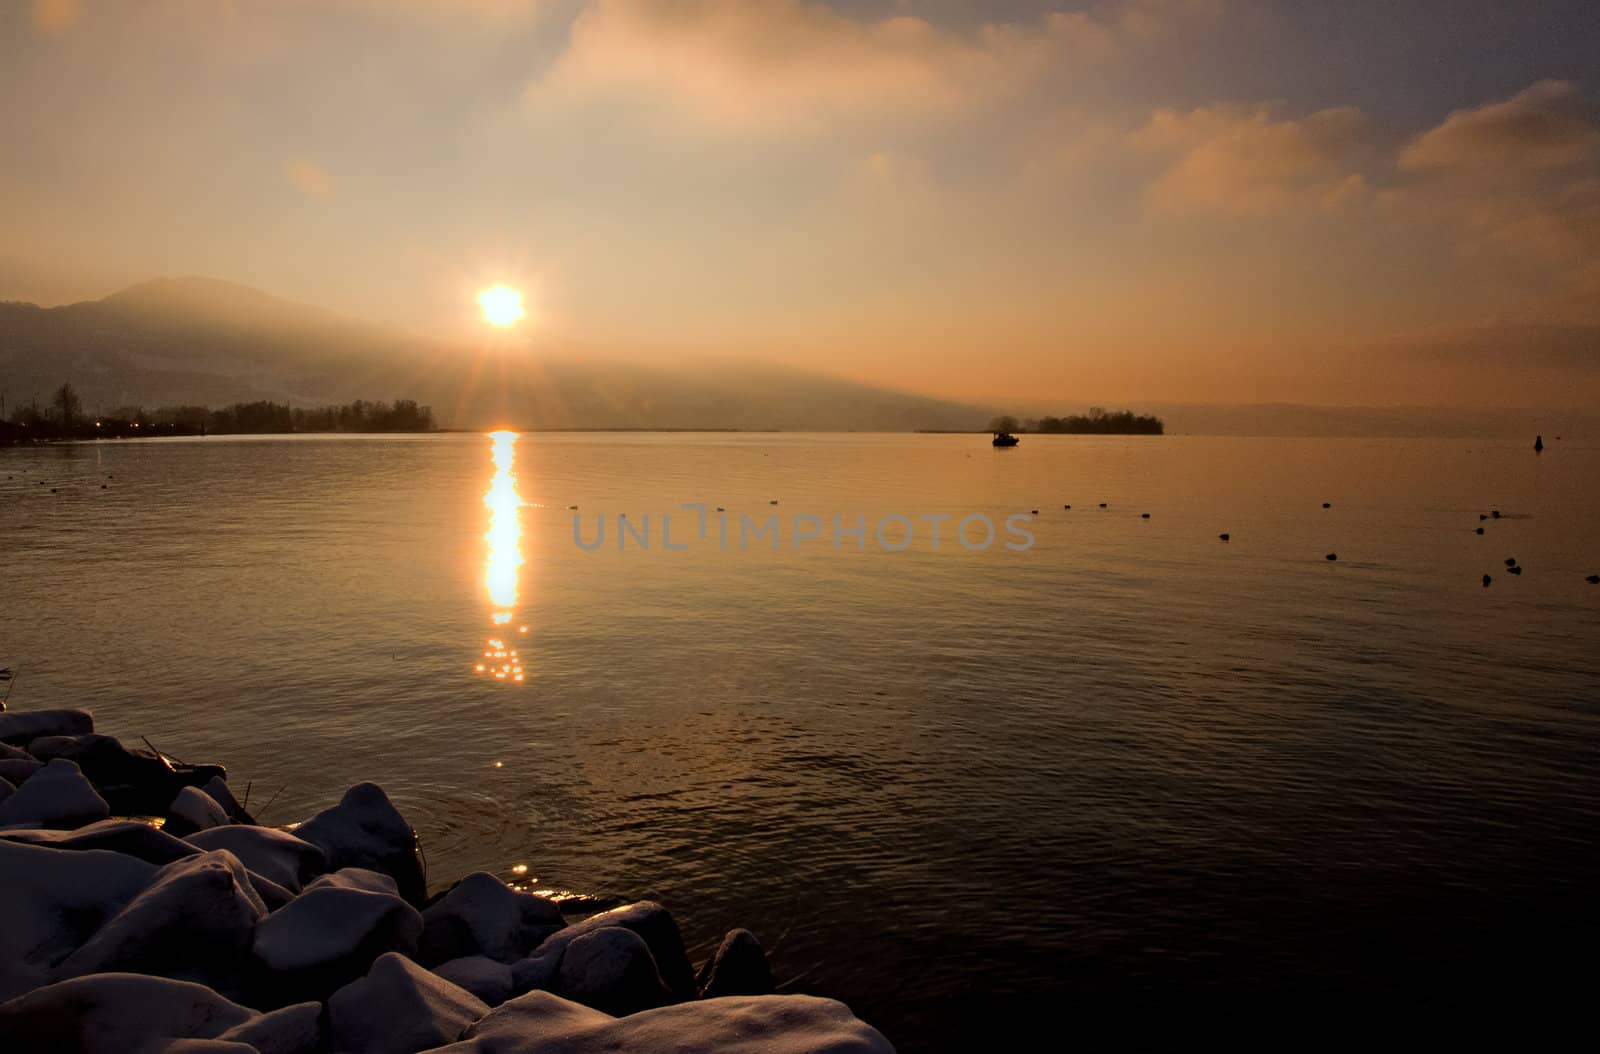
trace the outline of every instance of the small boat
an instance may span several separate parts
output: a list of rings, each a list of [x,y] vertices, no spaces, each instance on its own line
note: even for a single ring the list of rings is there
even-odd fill
[[[999,432],[994,435],[993,442],[993,446],[998,447],[1014,447],[1020,442],[1019,438],[1007,432]]]

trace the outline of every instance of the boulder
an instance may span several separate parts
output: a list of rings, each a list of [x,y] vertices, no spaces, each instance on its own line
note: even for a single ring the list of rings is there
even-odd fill
[[[326,854],[319,848],[289,833],[271,828],[236,824],[229,824],[191,834],[184,841],[205,850],[225,849],[233,853],[253,872],[293,892],[299,892],[308,881],[327,870]]]
[[[427,966],[479,954],[509,965],[525,957],[547,937],[565,925],[557,905],[539,896],[514,890],[493,875],[477,871],[465,877],[423,912],[424,928],[418,949],[418,961]]]
[[[516,988],[512,967],[484,956],[470,956],[452,960],[431,968],[434,973],[448,981],[470,992],[489,1006],[497,1006],[512,996]]]
[[[143,821],[107,819],[74,830],[62,831],[39,829],[0,830],[0,838],[71,850],[105,850],[135,857],[155,865],[163,865],[199,853],[200,849]]]
[[[422,929],[421,914],[392,892],[357,887],[342,873],[313,881],[304,892],[257,924],[252,956],[258,970],[257,987],[264,997],[285,1002],[322,997],[364,975],[376,956],[392,951],[413,955]]]
[[[8,999],[48,982],[51,970],[75,950],[147,886],[158,869],[148,863],[115,853],[95,850],[71,851],[0,839],[0,1000]]]
[[[604,927],[579,937],[567,945],[561,959],[554,991],[562,997],[614,1016],[622,1016],[664,1005],[672,1001],[672,996],[661,979],[649,948],[638,934],[620,927]]]
[[[232,824],[255,824],[255,820],[237,799],[225,779],[220,776],[215,776],[198,788],[222,806]]]
[[[670,912],[655,902],[642,901],[595,915],[557,931],[539,946],[538,952],[552,952],[570,946],[571,942],[587,934],[608,926],[624,928],[637,933],[648,946],[661,977],[676,999],[692,999],[695,990],[694,975],[680,932]]]
[[[513,995],[520,995],[533,990],[553,991],[556,986],[560,965],[565,949],[565,945],[538,950],[532,955],[512,965]]]
[[[0,778],[4,778],[14,786],[19,786],[43,767],[42,763],[30,757],[0,759]]]
[[[490,1007],[471,993],[430,972],[405,957],[390,952],[378,958],[366,976],[336,991],[328,1002],[330,1029],[334,1047],[343,1054],[412,1054],[456,1041],[465,1029],[487,1013]]]
[[[54,736],[74,736],[92,733],[94,729],[92,715],[88,710],[74,709],[0,712],[0,742],[18,747],[41,737]]]
[[[393,878],[383,873],[356,867],[349,867],[320,876],[305,887],[307,891],[320,888],[332,888],[351,889],[384,894],[399,897],[398,885]]]
[[[227,825],[230,821],[227,812],[213,798],[196,788],[185,786],[180,789],[165,810],[169,819],[166,827],[176,833],[187,834]]]
[[[126,973],[108,973],[51,983],[0,1006],[0,1036],[4,1036],[6,1054],[121,1054],[150,1047],[160,1049],[159,1040],[185,1038],[212,1039],[259,1016],[254,1012],[199,984]]]
[[[107,801],[113,812],[125,815],[152,814],[162,811],[181,784],[176,772],[166,759],[151,751],[129,748],[114,737],[96,734],[41,737],[28,744],[30,752],[41,761],[62,758],[75,762]]]
[[[460,1042],[440,1048],[432,1054],[572,1054],[604,1051],[613,1054],[845,1054],[895,1054],[889,1042],[837,1001],[805,996],[730,997],[673,1005],[616,1019],[545,992],[535,991],[495,1008],[465,1032]]]
[[[14,793],[16,788],[8,781],[0,776],[0,803],[2,803]]]
[[[61,828],[74,827],[104,819],[110,814],[107,804],[74,763],[68,760],[58,759],[50,762],[34,774],[0,805],[0,826],[22,826]]]
[[[230,852],[218,851],[194,855],[160,868],[151,883],[55,969],[55,978],[64,979],[102,972],[135,972],[203,983],[220,991],[238,990],[242,979],[240,966],[251,947],[255,926],[267,910],[250,882],[246,869]]]
[[[0,761],[7,760],[37,760],[25,750],[0,741]]]
[[[715,953],[704,965],[697,980],[697,993],[699,998],[764,995],[774,992],[774,983],[763,948],[753,933],[745,929],[735,929],[728,933]]]
[[[317,1002],[305,1002],[292,1005],[251,1019],[228,1030],[217,1037],[219,1041],[245,1044],[258,1054],[317,1054],[325,1048],[324,1039],[323,1005]]]
[[[379,786],[363,782],[349,789],[338,805],[324,811],[293,830],[296,836],[323,849],[331,868],[359,867],[380,871],[394,878],[403,897],[415,906],[421,907],[426,901],[426,882],[414,831]]]

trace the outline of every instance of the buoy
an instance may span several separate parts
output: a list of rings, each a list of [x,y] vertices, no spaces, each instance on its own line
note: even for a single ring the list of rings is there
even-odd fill
[[[1542,439],[1542,435],[1537,435],[1534,447],[1536,453],[1541,453],[1544,448],[1544,445]]]
[[[1489,574],[1485,573],[1482,577],[1482,585],[1486,588],[1490,586],[1492,579]]]
[[[1326,560],[1331,561],[1335,561],[1339,558],[1336,553],[1328,553],[1325,558]]]
[[[1230,534],[1225,532],[1218,535],[1219,539],[1225,542],[1230,541]]]
[[[1475,534],[1480,535],[1484,535],[1485,531],[1483,527],[1475,528]]]
[[[1147,519],[1151,518],[1151,514],[1147,513],[1140,514],[1142,519]]]
[[[1066,504],[1062,506],[1064,510],[1069,510],[1073,507],[1069,504]]]
[[[1108,507],[1107,503],[1103,502],[1098,504],[1100,508],[1106,508]]]
[[[1506,566],[1509,567],[1515,566],[1517,562],[1516,558],[1512,557],[1509,557],[1504,560]]]
[[[1321,506],[1325,509],[1331,508],[1331,502],[1324,502]]]
[[[1031,515],[1038,515],[1039,513],[1037,509],[1033,509],[1029,511]]]

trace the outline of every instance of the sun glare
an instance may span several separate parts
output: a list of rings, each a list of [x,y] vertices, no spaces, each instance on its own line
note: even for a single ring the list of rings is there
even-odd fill
[[[522,293],[508,286],[499,284],[481,291],[477,298],[485,321],[491,325],[501,328],[508,328],[525,318],[526,314],[523,304]]]

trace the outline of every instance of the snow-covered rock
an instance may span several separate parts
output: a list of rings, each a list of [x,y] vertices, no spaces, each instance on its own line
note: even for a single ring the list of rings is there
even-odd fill
[[[168,827],[181,828],[184,832],[203,831],[230,824],[229,816],[220,804],[203,792],[193,787],[185,786],[180,789],[167,807],[166,812],[170,819]]]
[[[462,878],[447,894],[423,911],[424,928],[418,949],[418,961],[429,966],[463,957],[481,955],[509,964],[520,960],[565,923],[556,904],[533,894],[515,891],[493,875],[477,871]]]
[[[251,946],[256,924],[267,912],[240,860],[224,850],[190,856],[160,868],[151,883],[55,969],[55,977],[63,979],[105,972],[126,971],[200,982],[220,990],[237,990],[241,980],[241,966]]]
[[[71,850],[106,850],[132,856],[152,864],[162,865],[199,853],[200,849],[143,821],[108,819],[71,830],[23,829],[0,830],[0,838]]]
[[[13,746],[4,742],[0,742],[0,761],[9,760],[35,760],[27,751],[19,747]]]
[[[484,956],[468,956],[443,963],[432,968],[432,972],[471,993],[489,1006],[497,1006],[512,996],[515,991],[515,982],[512,967]]]
[[[893,1048],[881,1034],[856,1018],[842,1002],[806,996],[729,997],[674,1005],[616,1018],[537,990],[494,1009],[467,1030],[460,1042],[439,1049],[432,1054],[663,1054],[893,1054]]]
[[[774,983],[763,948],[753,933],[743,928],[730,931],[702,969],[697,981],[698,997],[705,998],[736,996],[766,995],[774,992]]]
[[[0,1000],[8,999],[48,982],[52,970],[149,884],[157,868],[140,860],[104,851],[68,851],[0,839]]]
[[[672,1001],[672,996],[660,977],[649,947],[637,933],[620,927],[605,927],[580,936],[567,945],[561,959],[555,990],[562,997],[615,1016],[622,1016],[664,1005]]]
[[[399,898],[398,885],[393,878],[383,873],[364,868],[354,867],[347,867],[320,876],[304,887],[306,891],[326,887],[356,890],[383,894]]]
[[[228,824],[191,834],[184,840],[194,846],[208,850],[225,849],[233,853],[253,872],[293,892],[299,892],[306,882],[325,871],[327,866],[326,854],[319,848],[291,834],[271,828],[236,824]]]
[[[403,897],[414,905],[422,905],[426,898],[426,881],[413,830],[380,787],[370,782],[350,787],[338,805],[320,813],[294,830],[295,835],[323,849],[331,868],[359,867],[380,871],[394,878]]]
[[[18,787],[43,767],[43,763],[29,757],[0,759],[0,778],[4,778],[14,786]]]
[[[73,736],[92,733],[94,729],[92,715],[88,710],[74,709],[0,712],[0,741],[15,746],[23,745],[41,737],[62,735]]]
[[[251,1019],[224,1032],[216,1038],[220,1041],[245,1044],[258,1054],[316,1054],[324,1049],[323,1005],[317,1002],[305,1002],[291,1005]]]
[[[608,926],[628,929],[639,935],[648,946],[661,977],[676,999],[689,999],[694,995],[694,974],[680,932],[674,919],[664,907],[652,901],[641,901],[592,916],[558,931],[545,940],[538,948],[539,953],[551,952],[568,947],[576,939]]]
[[[365,977],[341,988],[328,1001],[330,1029],[334,1047],[344,1054],[412,1054],[456,1041],[465,1029],[487,1013],[490,1008],[476,996],[400,955],[390,953],[379,957]]]
[[[56,758],[37,771],[0,805],[0,826],[74,827],[106,818],[109,813],[108,805],[72,761]]]
[[[420,914],[397,895],[374,888],[360,888],[352,882],[350,871],[318,878],[283,908],[279,908],[257,925],[252,955],[262,974],[261,984],[270,988],[273,996],[284,1001],[325,997],[334,990],[361,976],[376,957],[390,950],[412,955],[423,926]]]
[[[513,995],[520,995],[533,990],[553,991],[556,986],[565,945],[541,949],[512,965]]]
[[[217,775],[198,788],[218,803],[226,812],[231,823],[254,824],[254,820],[235,796],[225,779]]]
[[[240,1005],[199,984],[127,973],[107,973],[66,980],[40,988],[0,1006],[0,1031],[7,1054],[124,1054],[157,1045],[159,1040],[191,1037],[211,1039],[258,1017],[255,1011]]]

